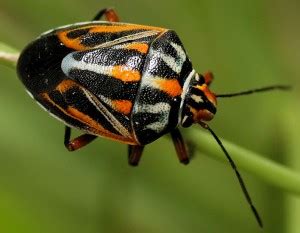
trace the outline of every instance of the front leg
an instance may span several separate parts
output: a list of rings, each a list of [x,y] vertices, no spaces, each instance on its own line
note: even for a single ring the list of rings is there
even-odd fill
[[[93,18],[93,21],[101,20],[99,19],[103,16],[105,16],[106,20],[110,22],[119,22],[119,18],[117,14],[114,9],[109,8],[105,8],[105,9],[100,10],[97,15]]]
[[[205,82],[208,86],[210,85],[214,78],[214,76],[212,72],[208,71],[202,76],[204,76]]]
[[[97,138],[97,136],[89,134],[84,134],[74,139],[70,140],[71,134],[71,128],[67,126],[65,128],[64,143],[65,147],[70,151],[74,151],[83,147],[91,142],[95,139]]]

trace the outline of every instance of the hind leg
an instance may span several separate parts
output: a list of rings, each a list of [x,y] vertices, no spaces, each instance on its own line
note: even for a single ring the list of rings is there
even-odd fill
[[[114,9],[109,8],[105,8],[105,9],[100,10],[97,15],[93,18],[93,21],[101,20],[99,19],[103,16],[105,16],[106,20],[110,22],[119,22],[119,18],[117,14]]]
[[[65,147],[70,151],[74,151],[79,149],[85,146],[91,142],[95,139],[97,138],[97,136],[89,134],[84,134],[76,138],[71,140],[70,138],[71,136],[71,128],[67,126],[65,128],[64,143]]]

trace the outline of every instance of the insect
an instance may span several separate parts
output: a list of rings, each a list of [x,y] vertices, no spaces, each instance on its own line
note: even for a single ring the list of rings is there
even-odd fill
[[[210,71],[203,75],[197,73],[193,68],[180,39],[174,31],[158,27],[131,24],[119,22],[116,12],[112,9],[105,9],[100,11],[92,21],[60,27],[44,33],[25,48],[19,58],[17,66],[18,75],[30,94],[45,110],[65,124],[64,144],[68,150],[73,151],[81,148],[100,136],[128,144],[128,160],[130,165],[138,165],[145,145],[150,143],[170,132],[180,163],[189,164],[189,157],[186,146],[177,126],[188,127],[195,123],[199,124],[210,132],[222,149],[235,172],[248,202],[260,226],[262,223],[246,189],[245,185],[233,161],[219,139],[206,122],[214,118],[218,97],[228,97],[247,94],[275,89],[287,89],[287,87],[279,85],[232,94],[216,95],[208,88],[213,78]],[[71,128],[77,128],[85,133],[80,136],[71,140]],[[104,15],[107,21],[97,21]]]

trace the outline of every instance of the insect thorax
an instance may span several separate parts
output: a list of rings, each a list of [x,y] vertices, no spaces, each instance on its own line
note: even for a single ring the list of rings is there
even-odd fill
[[[179,124],[180,112],[180,105],[182,101],[182,95],[185,82],[192,70],[192,65],[186,54],[186,53],[180,40],[175,32],[169,30],[163,34],[152,43],[146,58],[143,70],[143,74],[133,110],[132,118],[132,122],[135,134],[141,144],[146,144],[151,142],[173,129]]]

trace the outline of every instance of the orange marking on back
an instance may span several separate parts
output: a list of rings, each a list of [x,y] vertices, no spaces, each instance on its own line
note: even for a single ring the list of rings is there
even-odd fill
[[[90,128],[89,130],[98,135],[100,135],[114,140],[119,141],[126,143],[131,143],[131,145],[134,141],[132,139],[126,138],[125,137],[121,135],[117,135],[113,133],[108,130],[106,130],[103,126],[87,115],[81,112],[77,109],[72,107],[68,107],[67,110],[68,113],[76,119],[80,121],[84,124],[88,125]]]
[[[50,97],[48,93],[41,93],[40,96],[41,98],[47,102],[48,102],[59,109],[60,110],[65,113],[66,113],[64,109],[60,106],[55,103]]]
[[[141,79],[141,75],[140,75],[139,71],[129,69],[128,67],[124,66],[114,66],[112,70],[112,75],[113,77],[121,80],[125,82],[132,82],[139,81]]]
[[[202,91],[203,91],[204,95],[208,98],[208,100],[216,106],[217,104],[217,102],[215,94],[212,93],[206,84],[204,84],[200,86],[198,85],[199,86],[195,86]]]
[[[163,28],[150,26],[142,25],[121,24],[119,25],[114,24],[110,25],[93,25],[83,26],[79,29],[90,29],[88,33],[115,33],[125,31],[137,30],[152,31],[156,31],[160,33],[167,30]],[[56,32],[59,39],[66,47],[74,49],[78,51],[86,50],[91,48],[81,44],[81,40],[82,36],[78,37],[74,39],[68,37],[67,35],[68,33],[78,29],[71,29],[73,30],[60,31]]]
[[[67,107],[67,109],[64,109],[60,106],[55,103],[50,97],[48,93],[41,93],[40,96],[47,102],[48,102],[59,109],[62,112],[68,116],[80,122],[89,127],[88,131],[96,135],[102,136],[110,139],[128,144],[135,145],[138,143],[131,138],[127,138],[121,135],[117,135],[104,128],[104,127],[89,116],[81,112],[77,109],[73,107]]]
[[[59,84],[58,86],[57,84],[56,91],[57,89],[60,93],[64,93],[65,92],[76,85],[76,83],[74,81],[70,80],[64,80],[60,83]]]
[[[171,80],[165,79],[158,79],[153,81],[155,82],[153,83],[157,84],[160,90],[165,92],[172,97],[178,96],[181,95],[182,91],[182,89],[178,81],[179,80],[173,79],[169,79]]]
[[[161,32],[166,30],[166,29],[158,27],[149,26],[143,25],[127,24],[115,25],[117,24],[114,24],[110,25],[103,25],[95,26],[91,28],[90,33],[113,33],[125,31],[138,30],[156,31]]]
[[[100,131],[105,134],[111,134],[108,130],[104,129],[102,125],[101,125],[89,116],[81,112],[77,109],[69,106],[66,110],[67,114],[68,113],[74,118],[80,121],[85,124],[89,125],[91,128],[92,129],[96,129],[95,133],[98,131]]]
[[[81,37],[80,37],[73,39],[68,38],[67,34],[72,31],[60,31],[62,32],[58,32],[57,35],[59,39],[66,47],[71,48],[75,50],[80,51],[88,49],[89,48],[81,44]]]
[[[132,102],[128,100],[113,100],[111,101],[112,103],[112,107],[117,111],[124,114],[125,115],[129,115],[131,113],[132,107]]]
[[[128,45],[124,48],[129,49],[131,49],[139,51],[139,52],[144,54],[148,52],[148,48],[149,48],[148,44],[142,43],[132,43]]]

